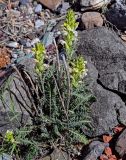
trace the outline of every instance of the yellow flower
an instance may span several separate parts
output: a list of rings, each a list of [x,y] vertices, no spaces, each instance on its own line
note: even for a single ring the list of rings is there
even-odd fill
[[[14,143],[15,141],[13,133],[13,131],[7,130],[5,136],[5,140],[8,142]]]

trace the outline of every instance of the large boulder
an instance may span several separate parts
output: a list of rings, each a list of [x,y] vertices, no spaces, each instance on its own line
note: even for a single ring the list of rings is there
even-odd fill
[[[126,44],[118,37],[114,31],[111,31],[111,30],[104,27],[98,28],[86,31],[81,32],[80,35],[80,40],[79,38],[80,43],[78,49],[79,49],[79,53],[81,53],[85,55],[85,57],[90,57],[93,63],[98,71],[98,81],[100,81],[104,87],[105,87],[114,91],[113,92],[124,95],[126,94],[125,85],[126,87]]]
[[[16,71],[10,75],[8,79],[4,82],[0,88],[0,133],[3,133],[7,131],[5,130],[11,129],[15,129],[18,127],[19,127],[24,124],[31,123],[30,114],[32,112],[31,109],[33,105],[32,95],[30,95],[29,89],[27,85],[23,79],[21,78],[20,73],[19,75]],[[28,76],[33,78],[32,79],[36,78],[35,77],[33,72],[35,64],[33,59],[31,58],[32,59],[27,59],[22,61],[21,64],[25,66],[24,67],[26,71],[28,70],[29,72]],[[4,76],[3,78],[5,78]],[[2,78],[1,79],[2,81]]]
[[[122,124],[126,125],[126,107],[124,102],[125,98],[126,94],[125,89],[125,78],[126,73],[125,69],[126,63],[125,58],[126,60],[126,46],[121,39],[117,36],[115,32],[110,30],[110,29],[104,27],[100,27],[98,28],[93,29],[86,31],[84,31],[79,33],[79,37],[78,52],[82,54],[85,58],[87,61],[88,74],[86,80],[88,84],[89,82],[89,87],[96,98],[96,102],[94,102],[91,106],[92,128],[92,130],[88,130],[84,128],[84,132],[90,136],[94,136],[101,135],[107,133],[111,133],[114,126],[115,126],[119,123],[124,123]]]
[[[118,108],[125,108],[125,104],[124,104],[119,96],[105,89],[100,85],[97,83],[98,73],[98,72],[93,64],[88,58],[86,58],[88,71],[87,77],[85,77],[85,82],[88,83],[88,87],[91,91],[94,96],[95,96],[96,100],[90,107],[91,111],[90,113],[91,121],[91,128],[85,127],[83,128],[83,132],[87,135],[91,137],[100,136],[98,135],[107,134],[112,134],[112,129],[119,123],[118,120],[117,110],[117,106],[118,104]],[[125,123],[125,114],[124,116],[121,120],[123,120]],[[126,111],[124,112],[125,113],[126,113]]]
[[[28,58],[30,59],[25,59],[20,62],[20,63],[22,67],[17,67],[17,72],[14,68],[13,71],[15,71],[10,76],[1,87],[0,108],[3,112],[3,110],[10,111],[12,108],[15,111],[20,112],[18,111],[22,112],[22,106],[24,111],[25,106],[27,108],[31,106],[32,104],[31,105],[30,93],[28,93],[28,85],[27,83],[29,83],[28,80],[27,81],[25,80],[26,78],[29,79],[35,79],[34,70],[35,62],[33,58]],[[25,71],[26,75],[25,74],[23,78],[22,75],[22,74],[18,68],[22,68]],[[28,75],[27,73],[28,70]]]
[[[13,130],[17,129],[16,128],[21,126],[27,123],[27,122],[31,122],[30,121],[29,117],[30,118],[29,114],[26,110],[30,108],[31,108],[31,102],[28,96],[26,90],[25,92],[26,85],[25,87],[22,81],[21,81],[19,76],[15,73],[13,73],[1,88],[0,99],[0,133],[5,133],[7,129]]]

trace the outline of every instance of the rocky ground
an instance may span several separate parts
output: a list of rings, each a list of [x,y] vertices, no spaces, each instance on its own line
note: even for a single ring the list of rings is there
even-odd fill
[[[96,101],[91,106],[91,110],[90,114],[91,118],[91,129],[87,128],[83,128],[84,134],[88,136],[91,142],[88,146],[84,146],[81,152],[82,152],[80,159],[85,160],[126,160],[126,81],[126,0],[82,0],[72,3],[61,0],[40,0],[36,1],[28,0],[16,0],[8,1],[0,0],[0,86],[2,86],[7,78],[13,76],[15,80],[10,85],[10,90],[18,97],[14,100],[20,121],[23,119],[24,123],[29,120],[27,111],[23,111],[23,118],[22,118],[19,103],[17,103],[17,98],[23,104],[25,105],[29,103],[29,99],[22,88],[22,83],[16,76],[11,68],[12,65],[19,64],[23,64],[26,70],[28,70],[34,80],[34,76],[33,69],[35,64],[33,51],[32,50],[36,43],[41,42],[46,46],[48,56],[51,56],[55,50],[55,47],[53,43],[53,39],[61,34],[62,30],[62,24],[65,18],[65,14],[70,7],[76,12],[76,18],[79,23],[78,32],[78,47],[77,52],[83,55],[87,62],[87,66],[88,72],[85,81],[95,97],[96,97]],[[9,129],[17,127],[20,124],[10,123],[5,113],[9,111],[8,109],[10,96],[7,90],[5,96],[5,104],[6,112],[3,108],[2,102],[0,100],[0,132],[2,133]],[[57,159],[61,160],[65,158],[56,151],[50,155],[55,160]],[[46,157],[45,160],[51,159],[50,157]]]

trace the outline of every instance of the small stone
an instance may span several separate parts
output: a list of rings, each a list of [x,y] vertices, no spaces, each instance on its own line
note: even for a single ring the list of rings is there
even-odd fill
[[[68,2],[64,2],[61,9],[60,13],[63,14],[67,12],[67,11],[70,7],[69,3]]]
[[[20,5],[20,8],[19,8],[22,13],[26,13],[27,11],[27,6],[25,5]]]
[[[57,8],[61,5],[62,5],[63,0],[39,0],[40,4],[41,3],[48,8],[54,11],[58,9]]]
[[[57,31],[55,34],[57,35],[55,36],[58,36],[62,34],[61,31]]]
[[[42,6],[43,5],[39,4],[35,7],[35,13],[40,13],[42,10]]]
[[[83,10],[92,9],[96,9],[101,8],[109,3],[110,3],[111,0],[80,0],[80,4],[82,8],[83,6]]]
[[[27,34],[27,37],[31,40],[35,38],[36,36],[36,34],[34,33],[31,33]]]
[[[109,145],[99,141],[93,141],[89,146],[87,151],[83,151],[86,153],[82,153],[83,157],[83,160],[94,160],[98,159],[98,156],[99,158],[102,154],[106,146],[107,146]]]
[[[29,6],[28,9],[28,14],[30,14],[30,15],[34,13],[33,10],[33,8]]]
[[[20,50],[21,49],[17,50],[17,48],[14,53],[15,54],[16,54],[20,57],[26,56],[25,55],[24,51]]]
[[[109,143],[101,143],[103,142],[98,141],[94,141],[90,143],[89,148],[91,150],[95,147],[101,145],[102,144],[103,145],[104,144],[105,147],[109,147]]]
[[[46,47],[52,44],[53,42],[54,37],[54,33],[52,32],[47,32],[44,36],[42,41],[43,43]]]
[[[126,156],[126,128],[120,135],[118,138],[117,142],[116,143],[115,149],[120,156],[121,158],[125,158],[123,157]]]
[[[28,40],[26,43],[26,47],[30,48],[31,46],[31,44]]]
[[[116,3],[115,3],[108,9],[106,11],[104,15],[105,15],[107,21],[108,21],[118,29],[123,31],[126,30],[126,1],[124,0],[116,0]]]
[[[33,0],[29,0],[29,3],[33,3]]]
[[[37,1],[34,1],[33,4],[34,8],[35,7],[38,5]]]
[[[19,44],[16,42],[9,42],[7,45],[8,47],[13,48],[18,48]]]
[[[124,35],[121,35],[121,39],[126,42],[126,34],[122,34]]]
[[[18,55],[16,54],[12,54],[12,57],[15,59],[17,59]]]
[[[103,153],[100,157],[101,160],[108,160],[108,156],[107,156],[104,154]]]
[[[21,39],[19,40],[19,44],[20,44],[24,46],[26,46],[26,44],[27,40],[25,39]]]
[[[25,54],[31,54],[32,50],[31,52],[31,49],[25,49]]]
[[[47,28],[47,32],[49,32],[55,27],[57,23],[55,19],[51,19],[50,21],[49,19],[49,24]]]
[[[86,29],[91,29],[95,27],[101,27],[103,24],[103,20],[100,14],[101,13],[95,12],[87,12],[83,13],[81,20],[82,20],[83,27]]]
[[[0,3],[0,10],[5,10],[6,8],[6,3]]]
[[[12,9],[17,8],[19,5],[19,1],[13,1],[15,2],[11,2],[11,5]]]
[[[8,18],[11,14],[12,17],[19,17],[20,15],[20,11],[12,9],[10,10],[6,10],[7,16]]]
[[[29,0],[20,0],[19,3],[21,5],[27,5],[29,2]]]
[[[44,21],[43,21],[40,19],[39,19],[35,21],[35,28],[37,29],[43,26],[44,25]]]
[[[50,156],[45,156],[47,157],[42,158],[42,160],[69,160],[67,159],[72,160],[72,158],[70,158],[70,156],[65,152],[58,149],[55,149],[51,154]]]
[[[3,13],[2,9],[1,11],[0,9],[0,17],[2,17]]]
[[[3,153],[4,154],[0,155],[0,160],[12,160],[12,157],[10,155]]]
[[[33,46],[37,43],[40,42],[39,38],[36,38],[31,41],[31,45]]]

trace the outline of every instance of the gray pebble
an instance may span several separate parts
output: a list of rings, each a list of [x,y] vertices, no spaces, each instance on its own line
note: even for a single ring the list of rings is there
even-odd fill
[[[28,14],[33,14],[34,12],[33,13],[33,8],[29,6],[28,9]]]
[[[2,17],[3,13],[2,9],[1,11],[0,9],[0,17]]]
[[[40,42],[39,38],[36,38],[31,41],[31,45],[33,46],[37,43]]]
[[[3,153],[4,154],[0,155],[0,160],[12,160],[12,157],[10,155]]]
[[[21,45],[26,46],[26,44],[27,40],[25,39],[21,39],[19,42]]]
[[[61,14],[65,14],[70,7],[69,3],[68,2],[64,2],[62,5],[61,11],[60,12]]]
[[[28,2],[29,4],[29,1],[27,0],[21,0],[19,1],[20,5],[27,5]]]
[[[29,47],[27,48],[31,47],[31,44],[28,40],[26,43],[26,47]]]
[[[42,10],[42,6],[43,5],[39,4],[35,7],[35,13],[40,13]]]
[[[25,5],[20,5],[20,11],[24,13],[27,12],[27,6]]]
[[[44,25],[44,21],[43,21],[39,19],[35,21],[35,28],[37,29],[43,26]]]
[[[16,42],[12,42],[14,41],[10,42],[7,44],[8,47],[13,48],[18,48],[19,44]]]
[[[18,55],[16,54],[12,54],[12,57],[15,59],[17,59]]]
[[[99,141],[94,141],[90,143],[88,147],[88,150],[87,151],[83,151],[82,153],[83,157],[82,155],[83,159],[84,160],[94,160],[98,159],[99,155],[100,157],[106,147],[110,146],[109,145],[108,143],[104,143]],[[86,156],[84,152],[86,152],[87,155]]]
[[[35,0],[33,3],[33,4],[35,8],[38,4]]]
[[[43,43],[46,47],[52,44],[53,42],[54,37],[54,33],[52,32],[49,32],[45,33],[45,34],[42,40]]]
[[[8,9],[7,14],[11,14],[16,17],[20,17],[20,13],[21,15],[20,11],[12,9],[9,11]]]
[[[0,3],[0,10],[2,10],[6,9],[6,3]]]

